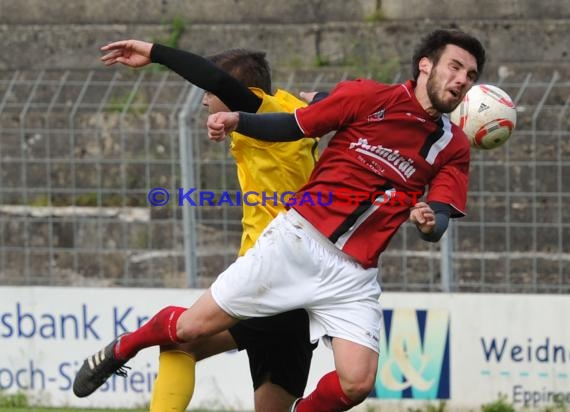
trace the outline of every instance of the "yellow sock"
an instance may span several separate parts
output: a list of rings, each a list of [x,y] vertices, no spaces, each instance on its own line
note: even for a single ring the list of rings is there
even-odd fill
[[[185,352],[177,350],[160,352],[158,373],[153,388],[150,406],[150,412],[181,412],[185,411],[193,395],[195,383],[195,360],[191,355]]]

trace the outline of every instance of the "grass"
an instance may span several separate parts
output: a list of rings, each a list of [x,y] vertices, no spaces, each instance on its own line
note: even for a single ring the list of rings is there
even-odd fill
[[[24,394],[5,395],[0,392],[0,412],[148,412],[148,408],[118,409],[105,409],[67,408],[53,408],[28,406],[28,400]],[[515,412],[515,407],[507,399],[505,395],[501,394],[495,401],[485,404],[481,406],[481,412]],[[420,408],[409,408],[407,412],[446,412],[448,409],[446,403],[440,401],[439,403],[425,405]],[[568,410],[563,403],[558,405],[545,406],[538,409],[530,409],[544,412],[567,412]],[[190,409],[189,412],[229,412],[222,410],[216,411],[209,409]],[[380,408],[369,408],[368,411],[380,411]]]
[[[2,407],[0,405],[0,412],[148,412],[148,408],[146,409],[97,409],[75,408],[47,408],[31,406],[23,407],[12,407],[14,406]],[[216,412],[209,409],[190,409],[191,412]],[[223,411],[217,411],[220,412],[225,412]]]
[[[88,412],[92,411],[94,412],[98,411],[113,412],[138,412],[147,411],[147,409],[93,409],[71,408],[43,408],[31,406],[26,407],[28,408],[16,408],[12,407],[4,408],[0,408],[0,412]]]
[[[149,407],[141,407],[118,409],[106,409],[84,408],[62,407],[52,407],[30,406],[28,398],[25,394],[20,392],[13,394],[9,394],[3,393],[0,389],[0,412],[149,412]],[[224,410],[216,411],[209,409],[190,409],[191,412],[229,412]]]
[[[57,408],[35,407],[0,407],[0,412],[148,412],[148,409],[96,409],[74,408]],[[216,412],[216,411],[200,409],[190,409],[190,412]],[[217,411],[220,412],[226,412],[224,411]]]
[[[96,409],[74,408],[57,408],[35,407],[0,407],[0,412],[104,412],[102,411],[109,412],[148,412],[148,409]]]

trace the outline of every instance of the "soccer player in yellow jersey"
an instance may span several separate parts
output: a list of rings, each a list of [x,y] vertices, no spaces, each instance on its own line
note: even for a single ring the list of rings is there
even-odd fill
[[[158,375],[154,386],[150,408],[152,412],[182,412],[187,408],[193,394],[195,378],[195,362],[213,355],[235,348],[247,350],[254,389],[255,408],[257,412],[287,411],[295,399],[302,396],[306,385],[314,345],[310,343],[307,313],[301,309],[266,318],[253,318],[239,322],[236,326],[196,345],[181,347],[161,347]],[[153,62],[159,63],[173,70],[190,82],[206,91],[202,102],[211,114],[224,111],[241,111],[254,113],[275,112],[290,112],[307,104],[285,91],[279,90],[272,95],[270,69],[264,53],[240,49],[232,49],[207,58],[161,45],[135,40],[112,42],[101,49],[106,53],[101,59],[107,66],[119,63],[132,67],[141,67]],[[283,193],[296,191],[308,180],[315,162],[317,139],[304,139],[291,142],[264,142],[233,132],[231,136],[231,153],[236,162],[239,183],[243,193],[251,191],[259,194],[259,198],[249,195],[247,204],[243,206],[243,233],[239,255],[245,254],[269,222],[285,208],[281,202]],[[74,387],[74,392],[81,397],[90,395],[97,387]],[[323,96],[318,94],[316,100]]]

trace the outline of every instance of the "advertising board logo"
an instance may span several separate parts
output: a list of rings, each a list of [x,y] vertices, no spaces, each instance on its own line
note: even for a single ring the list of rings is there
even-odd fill
[[[383,310],[383,326],[381,330],[380,357],[375,387],[371,396],[383,399],[450,399],[450,320],[449,311],[445,309],[416,310],[412,309]]]

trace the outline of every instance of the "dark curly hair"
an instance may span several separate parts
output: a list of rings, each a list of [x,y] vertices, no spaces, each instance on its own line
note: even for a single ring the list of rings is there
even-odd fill
[[[423,38],[421,42],[415,50],[412,62],[412,72],[414,80],[417,80],[419,73],[419,61],[424,57],[428,58],[436,65],[443,51],[448,44],[455,45],[467,51],[474,56],[477,62],[478,76],[482,73],[485,63],[485,50],[479,40],[472,36],[460,30],[448,30],[440,29],[432,32]]]

